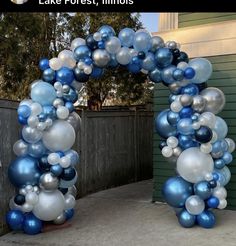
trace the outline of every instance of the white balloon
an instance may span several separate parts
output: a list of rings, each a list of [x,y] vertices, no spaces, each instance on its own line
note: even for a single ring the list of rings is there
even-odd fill
[[[235,142],[230,138],[225,138],[226,143],[227,141],[228,147],[228,152],[232,153],[235,149]]]
[[[116,59],[118,62],[119,63],[122,65],[126,65],[131,61],[132,57],[130,53],[130,52],[129,48],[125,47],[123,47],[117,52],[116,57]]]
[[[70,157],[66,156],[63,156],[60,160],[60,165],[64,168],[68,168],[71,164],[71,162]]]
[[[165,146],[162,150],[162,155],[165,157],[171,157],[173,153],[173,151],[171,147],[169,146]]]
[[[71,46],[71,50],[73,51],[78,47],[82,45],[86,45],[86,41],[84,39],[80,38],[76,38],[72,41]]]
[[[176,137],[172,136],[168,138],[167,141],[167,145],[171,147],[172,148],[174,148],[178,146],[178,139]]]
[[[46,129],[47,125],[45,122],[39,122],[37,126],[37,129],[40,131],[44,131]]]
[[[34,192],[28,192],[30,193],[26,194],[25,198],[26,202],[27,203],[31,205],[35,205],[38,201],[38,195]]]
[[[28,203],[24,203],[21,208],[22,211],[27,213],[32,211],[33,209],[33,205]]]
[[[183,107],[180,102],[175,100],[175,101],[172,102],[170,106],[171,110],[174,112],[180,112],[180,111]]]
[[[65,197],[65,209],[70,209],[74,208],[74,207],[76,203],[76,201],[73,195],[69,194],[67,194],[63,197]]]
[[[97,41],[101,41],[102,37],[102,34],[99,32],[95,32],[93,35],[94,40]]]
[[[88,75],[92,73],[92,67],[88,65],[85,65],[84,68],[84,73]]]
[[[210,173],[206,173],[205,178],[206,181],[210,181],[214,178],[213,177],[212,173],[208,172]]]
[[[193,195],[189,197],[188,197],[185,203],[186,210],[190,213],[190,214],[195,215],[201,214],[204,210],[205,208],[205,204],[203,200],[198,196],[197,195]]]
[[[60,52],[58,56],[58,57],[62,62],[63,66],[67,67],[71,69],[75,67],[76,65],[76,61],[73,57],[73,52],[69,50],[64,50]]]
[[[31,109],[31,116],[36,116],[40,114],[43,110],[42,107],[39,103],[35,102],[30,105]]]
[[[226,208],[227,204],[227,200],[225,199],[221,199],[219,202],[219,204],[217,208],[219,209],[223,209]]]
[[[227,192],[225,188],[220,186],[221,187],[218,187],[214,188],[213,193],[212,195],[216,197],[220,200],[225,199],[227,196]]]
[[[14,143],[13,148],[14,153],[18,156],[23,156],[27,155],[28,151],[28,144],[24,141],[21,139],[19,140],[18,141]]]
[[[209,112],[206,112],[202,113],[199,117],[199,123],[200,121],[201,125],[205,125],[212,129],[213,128],[214,128],[216,121],[216,117],[213,113]]]
[[[37,116],[30,116],[27,120],[28,125],[33,128],[37,127],[37,126],[39,122],[39,120]]]
[[[57,70],[59,70],[62,66],[63,65],[62,61],[58,58],[52,58],[51,60],[50,58],[49,64],[50,68],[56,71]]]
[[[212,145],[209,143],[204,143],[206,144],[201,144],[200,149],[203,153],[207,153],[207,154],[211,152],[212,150]]]
[[[67,119],[69,115],[69,111],[67,107],[63,106],[59,106],[56,111],[57,117],[60,119]]]
[[[60,155],[57,153],[50,153],[47,158],[49,164],[54,165],[58,164],[60,161]]]
[[[55,82],[54,85],[55,90],[62,91],[63,87],[61,83],[59,82]],[[55,100],[56,100],[56,99],[55,98]]]

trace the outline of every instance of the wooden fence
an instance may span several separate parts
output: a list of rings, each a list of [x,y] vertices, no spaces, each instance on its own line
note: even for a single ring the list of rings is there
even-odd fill
[[[145,179],[152,178],[152,145],[153,123],[153,112],[142,110],[127,110],[116,111],[110,110],[98,112],[86,111],[81,111],[82,124],[78,133],[74,149],[79,152],[81,160],[77,166],[78,176],[77,186],[79,193],[79,198],[93,192]],[[20,133],[20,126],[17,120],[16,110],[18,103],[4,100],[0,100],[0,235],[6,231],[5,219],[5,215],[8,209],[9,200],[14,194],[14,188],[9,182],[7,175],[8,164],[15,158],[12,148],[15,141],[19,139]]]

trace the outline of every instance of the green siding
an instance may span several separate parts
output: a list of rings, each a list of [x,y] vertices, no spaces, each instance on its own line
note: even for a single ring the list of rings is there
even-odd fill
[[[234,12],[229,13],[231,12],[226,13],[222,12],[206,13],[199,13],[192,12],[188,13],[179,13],[178,20],[178,22],[179,28],[184,27],[189,27],[197,25],[201,25],[206,24],[218,22],[230,20],[235,20],[236,18],[236,13]]]
[[[227,136],[232,138],[232,139],[236,140],[236,55],[226,55],[222,56],[209,57],[207,58],[212,62],[213,66],[213,73],[211,77],[208,81],[208,86],[218,87],[220,89],[225,93],[226,97],[226,105],[223,111],[218,115],[225,119],[229,127],[229,132]],[[165,159],[162,156],[158,147],[160,138],[155,132],[152,140],[154,141],[153,148],[154,176],[154,186],[153,201],[163,201],[161,194],[161,188],[166,179],[171,176],[175,176],[175,164],[171,163],[167,163]],[[160,84],[156,84],[154,94],[154,108],[155,116],[162,110],[169,107],[168,100],[169,91],[164,85]],[[236,209],[236,152],[234,152],[234,161],[229,165],[232,175],[231,182],[227,185],[228,195],[228,209]]]

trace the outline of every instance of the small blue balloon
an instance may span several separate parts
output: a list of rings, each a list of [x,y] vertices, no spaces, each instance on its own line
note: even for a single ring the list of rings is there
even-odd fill
[[[18,210],[11,210],[7,212],[6,217],[6,221],[9,226],[11,230],[22,230],[22,228],[24,220],[24,213],[23,215],[22,211]]]
[[[70,113],[74,111],[74,107],[73,103],[69,102],[66,102],[65,105],[66,109],[67,107]]]
[[[182,88],[181,90],[181,94],[187,94],[193,96],[197,95],[199,94],[199,90],[197,85],[193,84],[188,84],[188,85]]]
[[[49,68],[49,60],[46,58],[44,58],[40,60],[39,65],[40,70],[44,71],[45,70]]]
[[[219,180],[219,175],[216,173],[214,172],[212,173],[213,177],[214,182],[215,181]]]
[[[85,74],[83,70],[82,70],[77,67],[74,69],[74,74],[77,81],[83,83],[88,81],[89,79],[89,75]]]
[[[42,228],[42,221],[35,216],[31,213],[27,214],[26,213],[23,225],[23,230],[26,234],[31,235],[35,235],[41,232]]]
[[[184,72],[184,77],[187,79],[192,79],[195,75],[195,70],[191,67],[187,67]]]
[[[192,122],[191,118],[183,118],[185,119],[180,119],[177,125],[177,132],[184,135],[190,135],[194,133],[194,129],[192,127]]]
[[[203,181],[199,182],[195,184],[194,185],[194,191],[195,195],[197,195],[204,200],[209,198],[211,196],[212,192],[212,190],[208,182],[206,181]]]
[[[65,210],[66,218],[68,220],[70,220],[74,215],[74,209],[67,209],[69,210]]]
[[[62,83],[63,84],[65,84],[70,85],[73,81],[75,79],[74,75],[73,70],[70,69],[66,67],[63,67],[57,71],[56,76],[56,80]]]
[[[198,143],[194,141],[192,136],[190,135],[185,135],[179,134],[178,138],[179,144],[179,145],[183,150],[193,147],[198,147],[199,145]]]
[[[205,211],[201,213],[202,214],[197,215],[197,222],[201,227],[206,228],[210,228],[214,227],[216,220],[215,222],[215,217],[213,213],[214,212],[209,211]]]
[[[90,58],[85,58],[84,62],[85,62],[86,65],[91,65],[93,62],[94,61]]]
[[[47,159],[47,155],[42,156],[40,159],[39,157],[38,164],[38,168],[42,171],[40,172],[45,172],[50,170],[51,165],[48,163]]]
[[[31,112],[31,108],[29,106],[25,105],[22,105],[18,107],[17,111],[18,115],[24,118],[26,118],[30,116]]]
[[[146,32],[137,32],[134,37],[133,46],[136,51],[141,51],[146,52],[150,49],[152,45],[151,40],[151,35]]]
[[[217,159],[215,160],[214,161],[214,166],[216,169],[220,169],[224,167],[226,164],[224,160],[222,159]]]
[[[108,67],[114,68],[118,66],[118,61],[117,63],[116,56],[114,55],[110,55],[110,60],[108,64]],[[100,76],[104,75],[103,74],[103,69],[102,72]],[[100,69],[102,69],[101,67]]]
[[[78,47],[74,50],[74,59],[75,57],[76,61],[80,61],[81,59],[85,59],[91,57],[92,52],[91,51],[87,45],[82,45]]]
[[[71,162],[71,166],[74,166],[78,164],[80,160],[79,158],[79,154],[74,150],[70,149],[72,150],[70,150],[65,153],[67,157],[68,156],[69,157]]]
[[[177,97],[178,96],[174,94],[170,94],[168,100],[168,101],[170,105],[173,101],[175,101]]]
[[[167,67],[171,64],[173,60],[173,56],[171,51],[167,48],[159,48],[155,54],[155,58],[157,66],[159,66],[161,68]]]
[[[115,31],[114,30],[111,26],[107,25],[105,25],[101,26],[98,30],[98,32],[102,34],[102,35],[105,34],[109,36],[107,37],[111,37],[116,35]]]
[[[127,65],[128,70],[133,73],[137,73],[140,72],[141,68],[141,60],[139,58],[135,57],[133,57],[131,62]]]
[[[50,68],[47,68],[47,69],[43,71],[43,76],[42,76],[44,81],[49,82],[50,82],[54,81],[55,77],[55,73],[56,75],[55,71]]]
[[[176,126],[178,122],[180,119],[180,117],[178,113],[176,112],[174,112],[170,110],[167,115],[167,119],[168,123],[172,126]]]
[[[181,226],[185,227],[186,228],[190,228],[194,226],[196,221],[196,216],[194,215],[192,215],[185,210],[183,210],[178,216],[178,220]]]
[[[223,152],[222,148],[221,141],[217,141],[213,143],[212,146],[212,151],[210,152],[215,153],[222,151]]]
[[[227,152],[228,151],[228,147],[229,147],[226,141],[223,139],[222,141],[221,139],[221,144],[222,150],[223,152]]]
[[[98,43],[95,39],[94,41],[93,34],[91,34],[87,36],[86,39],[86,44],[90,49],[94,50],[98,47]]]
[[[231,177],[231,173],[228,167],[226,166],[225,166],[221,169],[214,169],[214,172],[218,174],[219,175],[219,179],[218,182],[219,182],[221,186],[226,186],[229,182]]]
[[[60,176],[63,180],[69,181],[74,179],[76,175],[76,172],[74,168],[72,167],[67,167],[69,168],[64,168]]]
[[[64,95],[63,94],[63,98],[67,103],[67,101],[70,102],[75,103],[78,99],[78,95],[75,90],[71,89],[70,89],[69,93]]]
[[[102,40],[98,42],[98,48],[101,49],[105,49],[105,42]]]
[[[93,66],[93,69],[91,75],[92,78],[99,78],[103,75],[104,71],[103,68],[98,68],[100,67]]]
[[[50,169],[50,172],[54,174],[56,176],[60,176],[62,173],[63,169],[60,164],[55,164],[57,165],[52,165]]]
[[[155,69],[156,67],[154,54],[150,52],[148,52],[145,58],[142,62],[142,68],[148,71],[151,71]]]
[[[172,65],[170,66],[169,66],[163,69],[161,73],[161,77],[163,81],[167,84],[171,84],[171,83],[175,82],[175,77],[174,79],[173,74],[176,69],[176,67]]]
[[[231,153],[227,152],[224,153],[222,158],[227,165],[231,163],[233,159],[233,157]]]
[[[209,208],[215,208],[216,209],[219,205],[219,199],[213,196],[211,197],[207,200],[207,204]]]
[[[183,80],[184,76],[184,71],[180,69],[176,68],[178,69],[175,69],[173,73],[173,78],[178,81],[179,81]]]
[[[190,107],[184,107],[180,110],[179,115],[179,116],[181,119],[186,118],[190,118],[193,119],[191,118],[193,114],[193,109]]]
[[[162,188],[162,194],[165,200],[170,206],[177,207],[183,207],[185,204],[186,199],[193,194],[193,191],[192,184],[188,182],[181,177],[171,177],[173,178],[169,178],[164,184]]]
[[[46,118],[50,118],[54,120],[55,118],[56,120],[56,111],[55,107],[50,105],[45,105],[47,106],[43,106],[43,114],[44,114]]]
[[[43,156],[43,154],[44,156],[47,150],[42,141],[40,141],[32,144],[29,144],[28,149],[28,154],[33,157],[35,158],[39,158]]]
[[[18,122],[23,125],[26,125],[27,123],[27,118],[21,117],[23,116],[18,115]]]
[[[118,35],[119,40],[120,38],[121,44],[121,45],[125,47],[129,47],[133,46],[134,39],[135,33],[133,29],[129,28],[126,28],[122,29]]]
[[[158,83],[162,81],[161,74],[161,70],[160,70],[157,68],[155,69],[150,72],[149,73],[149,77],[152,82],[157,83]]]

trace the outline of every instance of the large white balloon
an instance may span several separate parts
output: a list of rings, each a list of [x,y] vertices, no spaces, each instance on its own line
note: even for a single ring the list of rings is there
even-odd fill
[[[49,150],[53,152],[60,151],[66,151],[70,149],[73,145],[75,140],[75,132],[73,127],[66,121],[60,120],[56,120],[50,128],[46,131],[44,131],[42,140],[44,144]]]
[[[34,206],[33,211],[34,215],[41,220],[46,221],[51,221],[55,219],[63,212],[65,205],[65,200],[63,195],[60,191],[56,190],[55,191],[47,192],[42,190],[39,195],[37,204]]]
[[[198,147],[193,147],[188,149],[187,149],[182,152],[177,161],[177,170],[180,175],[186,180],[192,183],[195,183],[201,181],[205,179],[206,174],[211,173],[213,172],[214,164],[213,160],[210,154],[203,153]]]

